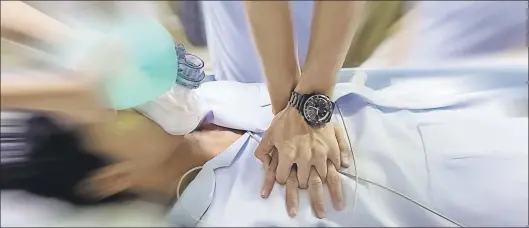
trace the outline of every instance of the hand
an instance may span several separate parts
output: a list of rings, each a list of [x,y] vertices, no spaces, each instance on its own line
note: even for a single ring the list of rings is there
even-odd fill
[[[337,170],[342,164],[348,161],[340,159],[340,149],[336,138],[336,134],[332,125],[327,125],[320,128],[313,128],[307,124],[302,116],[294,108],[288,107],[276,115],[265,135],[255,151],[255,156],[266,164],[266,156],[275,148],[277,148],[278,158],[278,164],[276,176],[276,181],[280,184],[285,184],[292,168],[296,163],[297,171],[297,175],[300,188],[307,188],[311,167],[314,166],[321,179],[325,181],[327,174],[327,160],[329,159]]]
[[[312,207],[318,218],[325,218],[325,210],[323,202],[323,182],[313,167],[311,171],[309,175],[309,186],[308,188]],[[326,181],[334,208],[339,211],[343,209],[345,205],[339,173],[329,161],[327,161],[327,177]],[[288,214],[293,218],[297,213],[299,199],[298,196],[298,191],[299,183],[297,179],[297,172],[294,168],[290,173],[286,183],[286,203]],[[265,178],[261,194],[263,198],[268,198],[272,190],[275,183],[275,175],[278,162],[278,154],[275,148],[271,155],[266,155],[264,165],[266,171]],[[341,128],[335,125],[336,138],[338,142],[341,153],[341,161],[348,161],[351,153]],[[347,167],[347,163],[343,164]]]

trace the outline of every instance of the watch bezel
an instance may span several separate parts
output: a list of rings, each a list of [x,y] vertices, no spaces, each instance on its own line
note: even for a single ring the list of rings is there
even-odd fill
[[[331,99],[327,96],[323,94],[311,94],[306,97],[306,99],[303,99],[303,103],[300,108],[301,108],[301,113],[303,117],[308,124],[313,127],[321,127],[330,122],[331,119],[333,114],[334,108],[334,104]],[[328,112],[329,112],[328,116],[326,118],[321,120],[319,119],[316,120],[308,117],[308,113],[306,111],[308,107],[308,104],[311,99],[316,99],[319,98],[326,100],[327,106],[326,104],[326,108],[329,108]]]

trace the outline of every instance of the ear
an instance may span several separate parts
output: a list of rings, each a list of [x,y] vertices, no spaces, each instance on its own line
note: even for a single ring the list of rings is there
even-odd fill
[[[131,166],[132,164],[128,162],[124,162],[112,165],[100,169],[86,179],[84,180],[75,187],[77,193],[96,199],[103,199],[123,192],[129,190],[133,187],[132,178],[133,167]]]

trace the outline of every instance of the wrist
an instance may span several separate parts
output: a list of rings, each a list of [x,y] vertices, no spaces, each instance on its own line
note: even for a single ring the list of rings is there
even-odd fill
[[[315,128],[323,126],[331,120],[334,108],[334,104],[331,99],[327,96],[323,94],[301,94],[293,90],[288,106],[297,111],[300,116],[302,116],[306,123]]]
[[[288,107],[289,106],[288,103],[290,99],[290,92],[293,90],[291,90],[287,93],[282,93],[280,97],[275,100],[273,99],[271,99],[272,111],[274,115],[276,115],[284,109]]]
[[[297,109],[289,104],[287,104],[285,108],[283,110],[286,115],[294,115],[300,117],[300,121],[301,120],[306,123],[306,121],[305,121],[302,113]]]
[[[294,91],[300,94],[321,94],[325,95],[331,98],[334,90],[334,84],[332,85],[327,85],[324,83],[318,83],[318,81],[313,81],[306,80],[301,82],[295,87]]]
[[[276,115],[283,110],[289,105],[287,104],[279,104],[275,106],[273,104],[272,107],[272,112],[274,116]]]
[[[295,88],[297,84],[299,76],[296,76],[290,80],[286,80],[279,84],[274,85],[267,83],[270,86],[268,86],[270,93],[269,93],[271,101],[272,109],[272,111],[275,115],[280,112],[284,109],[287,108],[291,95],[291,93]]]
[[[329,97],[332,97],[337,77],[340,67],[336,67],[327,59],[319,57],[317,62],[313,61],[307,61],[304,66],[302,71],[299,83],[296,86],[295,91],[301,94],[323,94]]]

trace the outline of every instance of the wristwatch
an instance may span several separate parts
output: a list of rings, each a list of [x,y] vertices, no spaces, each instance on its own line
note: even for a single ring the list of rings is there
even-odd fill
[[[300,94],[293,91],[290,98],[288,105],[296,109],[304,118],[307,124],[314,128],[322,127],[326,124],[330,122],[335,105],[329,97],[323,94]]]

